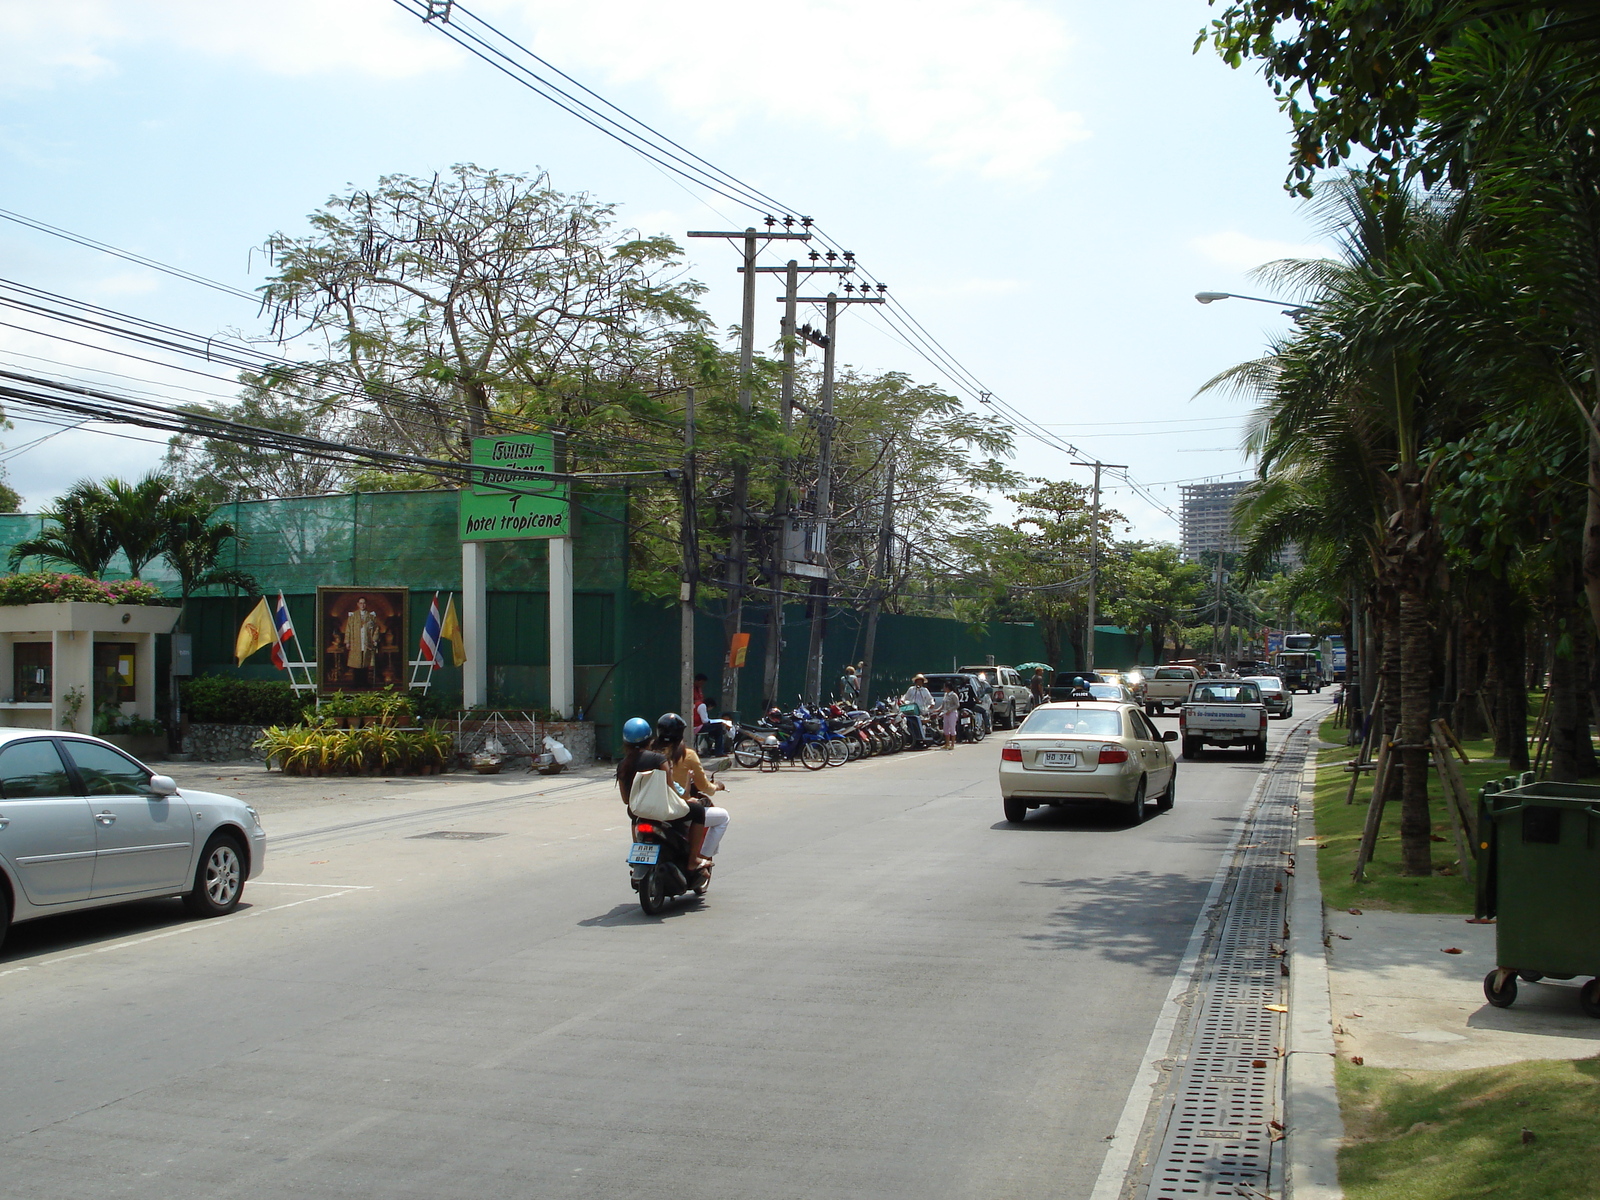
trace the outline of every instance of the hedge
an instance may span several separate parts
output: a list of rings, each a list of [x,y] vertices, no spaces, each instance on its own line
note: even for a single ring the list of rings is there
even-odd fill
[[[219,676],[197,676],[184,681],[181,685],[182,704],[190,722],[253,725],[258,726],[291,725],[299,722],[306,710],[314,707],[315,701],[311,695],[297,695],[287,682],[248,680]]]

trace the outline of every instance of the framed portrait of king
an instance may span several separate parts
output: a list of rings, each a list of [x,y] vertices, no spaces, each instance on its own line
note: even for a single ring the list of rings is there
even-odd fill
[[[409,589],[390,587],[357,588],[320,586],[317,591],[318,680],[320,693],[377,691],[390,686],[402,691],[407,687],[406,652],[409,642]]]

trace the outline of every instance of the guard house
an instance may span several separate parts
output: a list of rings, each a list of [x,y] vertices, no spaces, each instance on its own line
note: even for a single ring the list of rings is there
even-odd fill
[[[180,612],[178,607],[110,604],[70,601],[0,607],[0,726],[91,731],[95,712],[108,703],[116,704],[126,716],[156,718],[156,636],[171,632]]]

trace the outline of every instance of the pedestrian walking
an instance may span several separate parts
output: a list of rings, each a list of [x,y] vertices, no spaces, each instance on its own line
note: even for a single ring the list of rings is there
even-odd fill
[[[845,666],[843,675],[839,681],[839,696],[851,707],[858,707],[861,691],[861,683],[855,666]]]
[[[1043,668],[1035,668],[1029,684],[1033,705],[1037,706],[1046,703],[1048,697],[1047,682]]]

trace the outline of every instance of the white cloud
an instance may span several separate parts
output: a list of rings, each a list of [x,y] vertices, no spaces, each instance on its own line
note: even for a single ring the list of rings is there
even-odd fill
[[[349,0],[273,0],[269,3],[203,0],[0,0],[0,87],[16,90],[90,79],[116,71],[116,59],[130,48],[153,44],[174,46],[207,56],[247,62],[271,73],[297,75],[343,69],[384,78],[405,78],[449,67],[465,58],[453,45],[390,4]]]
[[[641,85],[654,90],[689,127],[664,129],[684,141],[739,135],[786,139],[796,155],[822,155],[833,140],[882,142],[940,169],[1024,182],[1043,179],[1049,163],[1070,143],[1089,136],[1081,117],[1057,102],[1071,40],[1063,21],[1040,0],[796,0],[784,5],[751,5],[741,0],[693,0],[670,6],[653,0],[479,0],[485,18],[597,89]],[[488,72],[436,31],[383,0],[49,0],[0,0],[0,91],[85,81],[114,72],[132,49],[163,45],[288,76],[343,71],[390,79],[421,76],[464,64]]]
[[[673,109],[698,123],[701,135],[747,132],[749,119],[792,128],[796,155],[824,153],[827,140],[806,138],[807,130],[835,138],[879,138],[944,170],[1023,180],[1037,179],[1066,144],[1089,136],[1079,115],[1062,109],[1052,94],[1063,77],[1070,39],[1062,20],[1035,0],[796,0],[788,4],[754,6],[739,0],[699,0],[694,4],[663,5],[654,0],[592,0],[581,5],[538,0],[489,0],[497,19],[520,17],[538,53],[598,84],[645,84],[660,91]]]
[[[1213,263],[1240,271],[1247,271],[1278,259],[1308,259],[1337,257],[1333,249],[1317,244],[1297,244],[1257,238],[1233,231],[1226,231],[1195,238],[1189,242],[1191,248]]]

